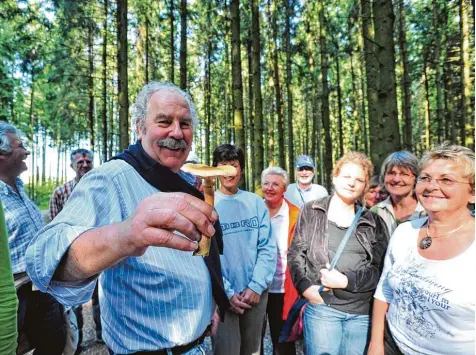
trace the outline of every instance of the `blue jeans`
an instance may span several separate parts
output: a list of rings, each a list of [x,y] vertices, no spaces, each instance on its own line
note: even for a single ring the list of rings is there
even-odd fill
[[[304,312],[304,320],[303,318],[304,332],[305,354],[312,355],[359,355],[366,354],[369,341],[370,331],[370,317],[367,315],[360,315],[343,312],[324,304],[320,305],[314,305],[309,302]]]

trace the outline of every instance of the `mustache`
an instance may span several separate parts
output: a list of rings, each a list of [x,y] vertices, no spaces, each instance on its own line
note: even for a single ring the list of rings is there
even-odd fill
[[[188,146],[185,140],[183,139],[177,139],[179,140],[170,137],[162,139],[161,138],[158,142],[159,147],[163,147],[174,150],[179,149],[186,149]]]

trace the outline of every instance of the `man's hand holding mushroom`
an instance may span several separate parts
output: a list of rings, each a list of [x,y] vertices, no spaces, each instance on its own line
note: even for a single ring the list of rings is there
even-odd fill
[[[123,227],[120,235],[118,247],[120,252],[123,256],[141,256],[149,246],[164,247],[187,251],[191,251],[196,249],[202,234],[208,237],[214,236],[215,230],[213,224],[218,218],[217,214],[209,204],[189,194],[175,192],[177,193],[157,193],[145,199],[141,202],[132,216],[123,222]],[[172,232],[177,231],[186,236],[187,238]]]

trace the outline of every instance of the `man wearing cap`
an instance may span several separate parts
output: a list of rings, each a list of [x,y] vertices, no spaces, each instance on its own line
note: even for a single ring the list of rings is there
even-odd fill
[[[312,181],[314,177],[314,172],[315,166],[311,157],[306,155],[302,155],[296,158],[296,168],[297,182],[289,185],[285,194],[285,198],[293,204],[301,208],[305,203],[328,196],[327,190],[322,186],[317,184],[313,184]]]

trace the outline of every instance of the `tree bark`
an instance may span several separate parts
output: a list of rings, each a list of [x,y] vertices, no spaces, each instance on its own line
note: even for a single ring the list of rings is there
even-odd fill
[[[94,71],[94,64],[93,41],[93,28],[91,23],[88,27],[88,65],[89,69],[88,82],[89,104],[88,117],[89,130],[90,144],[90,148],[93,152],[95,148],[95,138],[94,115],[94,83],[93,79]]]
[[[431,120],[431,108],[429,88],[429,79],[428,70],[429,70],[427,61],[425,58],[424,65],[424,74],[425,96],[425,145],[424,149],[428,150],[432,146],[430,145],[431,141],[431,128],[430,124]]]
[[[35,197],[35,177],[36,155],[36,145],[35,138],[38,135],[34,135],[36,125],[34,113],[34,106],[35,84],[35,77],[34,68],[32,68],[31,73],[31,85],[29,115],[30,126],[32,130],[31,142],[31,146],[30,150],[31,154],[31,175],[29,196],[32,201]]]
[[[170,26],[170,40],[169,44],[170,48],[170,64],[169,81],[174,84],[175,77],[174,79],[175,59],[175,47],[174,22],[175,17],[174,14],[174,1],[176,0],[170,0],[169,16]]]
[[[118,59],[117,67],[118,73],[118,93],[119,115],[119,149],[123,150],[127,148],[129,144],[129,120],[128,111],[129,107],[128,90],[128,62],[127,23],[127,0],[118,0],[117,5],[117,41],[118,49],[117,53]]]
[[[344,129],[343,125],[342,106],[342,98],[341,87],[340,74],[339,51],[339,46],[337,42],[336,44],[337,52],[335,56],[336,70],[336,79],[337,83],[336,88],[337,92],[338,120],[338,131],[339,141],[339,151],[338,155],[341,156],[344,154]]]
[[[443,136],[443,127],[444,123],[443,110],[444,101],[443,96],[442,68],[441,61],[441,34],[439,28],[440,25],[439,16],[438,4],[436,0],[433,0],[433,23],[434,45],[434,58],[435,74],[436,96],[437,108],[436,112],[437,134],[436,133],[438,143],[441,143]]]
[[[399,38],[398,36],[400,50],[401,54],[402,68],[403,69],[401,86],[402,88],[402,98],[403,128],[403,147],[407,150],[412,150],[412,125],[411,104],[412,106],[411,97],[411,91],[410,68],[408,57],[408,48],[406,36],[404,2],[403,0],[399,0],[398,11],[399,9]]]
[[[330,131],[330,118],[329,99],[328,76],[328,65],[326,35],[326,22],[324,12],[324,0],[318,0],[319,31],[320,55],[321,61],[321,70],[322,92],[321,98],[322,104],[321,111],[322,109],[322,117],[325,140],[325,152],[324,156],[325,172],[325,176],[324,183],[329,191],[331,187],[331,173],[333,168],[332,155],[332,145]]]
[[[401,150],[401,146],[398,121],[398,114],[396,94],[395,65],[394,40],[393,38],[394,18],[392,0],[374,0],[373,4],[373,8],[376,50],[376,57],[379,61],[377,91],[378,98],[377,116],[369,115],[369,125],[371,137],[371,143],[370,150],[372,160],[375,166],[380,166],[384,159],[391,153],[395,151]]]
[[[284,41],[286,56],[286,81],[287,103],[287,117],[288,139],[288,161],[287,170],[289,174],[290,181],[294,181],[294,165],[295,157],[294,152],[293,107],[293,97],[292,74],[292,61],[291,56],[293,51],[291,45],[291,19],[293,15],[291,5],[294,5],[294,2],[285,1],[286,7],[285,30],[285,36]],[[286,167],[282,166],[285,170]]]
[[[181,36],[180,59],[180,88],[187,91],[187,0],[181,0]]]
[[[235,142],[236,145],[244,150],[246,149],[244,140],[243,119],[243,88],[242,79],[241,56],[240,24],[240,19],[239,0],[231,0],[230,7],[230,14],[232,38],[231,41],[232,49],[231,47],[232,57],[232,78],[233,96],[234,120]]]
[[[259,9],[259,0],[252,0],[252,51],[253,94],[254,102],[254,120],[255,130],[254,139],[255,161],[253,178],[254,182],[254,192],[258,189],[261,184],[260,179],[261,173],[264,169],[263,138],[263,122],[262,103],[261,80],[261,73],[260,60],[261,56],[260,49],[260,32]]]
[[[254,103],[253,80],[253,66],[252,37],[252,26],[249,26],[248,37],[246,41],[247,54],[248,62],[248,123],[247,128],[249,135],[248,140],[246,140],[246,144],[250,146],[254,146],[255,132]],[[254,185],[255,181],[254,176],[256,160],[256,155],[254,150],[249,150],[249,158],[251,163],[250,165],[251,175],[248,175],[248,188],[252,191],[254,191],[256,187]]]
[[[459,0],[460,29],[461,43],[460,53],[461,77],[461,103],[462,111],[460,117],[460,129],[461,145],[465,146],[468,145],[466,130],[466,123],[475,120],[471,113],[472,112],[471,107],[470,95],[471,85],[469,51],[469,35],[468,10],[466,0]]]
[[[278,42],[277,15],[276,2],[273,2],[272,17],[273,41],[272,46],[273,58],[274,86],[275,90],[276,110],[277,115],[278,119],[277,129],[278,133],[278,158],[279,156],[278,163],[280,167],[285,168],[285,158],[284,135],[284,116],[282,100],[282,94],[281,89],[279,72],[278,51]]]
[[[102,112],[102,162],[106,162],[108,160],[107,147],[108,132],[107,111],[107,104],[108,106],[107,97],[107,42],[108,30],[107,26],[108,14],[108,0],[104,0],[104,15],[103,30],[102,57],[102,99],[103,103]]]

